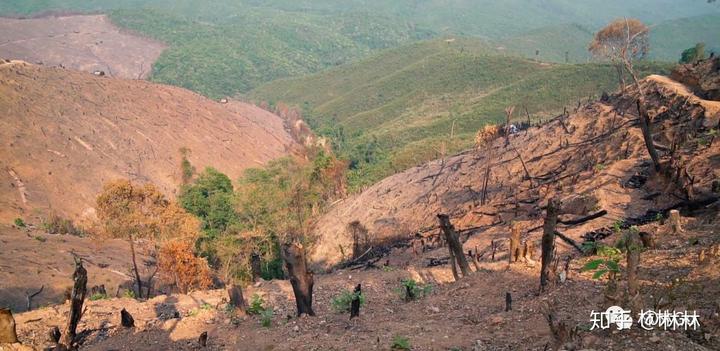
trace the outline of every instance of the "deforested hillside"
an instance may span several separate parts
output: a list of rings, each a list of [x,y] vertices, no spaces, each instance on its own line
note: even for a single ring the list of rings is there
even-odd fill
[[[617,87],[617,77],[612,66],[605,64],[548,64],[512,56],[484,41],[451,38],[446,40],[429,41],[386,51],[357,63],[338,67],[311,76],[269,83],[253,91],[250,96],[257,101],[282,102],[301,107],[306,120],[319,132],[332,138],[338,151],[351,162],[350,181],[351,187],[358,189],[392,174],[441,156],[443,149],[447,155],[471,147],[478,128],[505,120],[505,107],[518,105],[514,118],[520,120],[534,120],[547,119],[589,97],[601,95],[603,91],[614,91]],[[668,65],[644,61],[639,67],[641,74],[667,73]]]
[[[512,135],[507,139],[500,138],[454,156],[439,159],[386,178],[366,190],[335,205],[316,225],[319,245],[314,254],[315,262],[326,267],[343,260],[341,247],[352,247],[348,224],[358,220],[378,242],[409,241],[415,234],[430,235],[437,232],[437,213],[448,213],[461,231],[469,235],[482,232],[483,248],[495,234],[507,233],[511,220],[526,229],[542,224],[539,216],[546,201],[555,196],[563,198],[574,218],[607,211],[591,225],[567,225],[567,233],[581,243],[583,233],[605,226],[646,218],[648,210],[660,211],[681,203],[717,198],[719,174],[717,132],[720,115],[720,102],[698,98],[689,87],[663,76],[653,75],[643,80],[643,86],[651,102],[655,142],[664,158],[665,176],[655,175],[638,124],[637,110],[634,103],[636,92],[611,96],[607,100],[584,104],[543,124]],[[702,83],[703,89],[717,89],[717,73]],[[707,70],[694,73],[704,78],[718,66],[716,60],[705,64]]]
[[[184,89],[135,80],[121,80],[57,68],[49,68],[16,61],[0,63],[0,153],[2,188],[0,216],[6,222],[15,217],[40,215],[52,212],[66,218],[77,219],[92,215],[96,197],[104,182],[121,178],[154,183],[166,194],[173,194],[181,182],[181,150],[198,171],[210,165],[236,179],[245,168],[261,166],[268,161],[286,154],[286,146],[292,142],[280,118],[264,110],[237,102],[222,105]]]
[[[75,16],[50,16],[21,19],[0,17],[0,32],[4,33],[0,41],[0,57],[25,61],[50,66],[57,66],[89,72],[101,71],[105,74],[113,77],[139,79],[148,77],[152,70],[152,65],[166,47],[163,43],[129,33],[113,25],[106,15],[77,15]]]

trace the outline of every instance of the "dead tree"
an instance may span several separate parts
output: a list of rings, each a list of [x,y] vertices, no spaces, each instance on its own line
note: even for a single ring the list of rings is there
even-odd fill
[[[290,280],[293,290],[296,302],[298,316],[305,314],[313,317],[315,314],[312,308],[312,297],[314,281],[313,273],[308,270],[305,251],[304,247],[299,243],[288,243],[283,245],[282,251],[282,255],[287,271],[290,276]]]
[[[11,310],[4,308],[0,308],[0,344],[11,343],[17,343],[18,341],[16,331],[16,325]]]
[[[659,156],[655,147],[652,135],[652,127],[650,118],[649,114],[645,105],[644,98],[642,97],[636,101],[639,117],[640,125],[643,137],[646,147],[654,165],[655,171],[660,171],[661,168]],[[638,89],[642,89],[641,88],[638,82]]]
[[[510,264],[514,263],[518,261],[521,255],[521,250],[520,246],[521,244],[520,237],[521,235],[520,228],[517,224],[513,224],[511,228],[509,250],[509,262]]]
[[[73,276],[74,283],[71,295],[71,302],[70,313],[67,326],[62,334],[60,344],[69,349],[75,349],[74,343],[76,336],[76,330],[83,313],[82,309],[86,294],[87,282],[87,272],[82,263],[82,259],[74,256],[75,262],[75,270]]]
[[[134,319],[130,313],[124,308],[123,308],[120,313],[121,319],[121,325],[126,328],[130,328],[134,327]]]
[[[244,298],[241,287],[237,285],[233,284],[228,284],[227,288],[230,304],[237,310],[244,312],[246,311],[246,306]]]
[[[353,297],[351,303],[350,319],[353,319],[355,317],[359,317],[360,309],[360,296],[362,292],[361,284],[359,284],[355,287]]]
[[[471,271],[463,251],[462,245],[459,240],[459,236],[452,224],[451,224],[448,216],[444,214],[439,214],[437,215],[440,225],[440,227],[443,232],[448,243],[451,259],[454,257],[464,277],[468,276]],[[452,261],[451,264],[455,264]]]
[[[542,248],[541,265],[540,286],[540,290],[544,292],[549,281],[555,273],[551,271],[551,266],[554,259],[555,243],[555,231],[560,210],[560,201],[556,199],[549,199],[546,210],[546,217],[543,225]]]
[[[27,309],[29,312],[32,308],[32,299],[41,293],[44,289],[44,285],[42,285],[40,289],[34,293],[26,292]]]

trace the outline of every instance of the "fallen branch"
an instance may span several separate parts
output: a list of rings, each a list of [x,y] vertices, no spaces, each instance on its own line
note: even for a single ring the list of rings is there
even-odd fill
[[[584,254],[585,252],[579,244],[570,238],[561,233],[557,231],[555,231],[555,235],[557,236],[567,243],[572,246],[579,251],[579,252]]]

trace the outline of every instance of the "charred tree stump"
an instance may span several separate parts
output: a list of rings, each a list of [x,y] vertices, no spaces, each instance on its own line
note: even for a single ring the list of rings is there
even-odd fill
[[[544,291],[548,284],[549,280],[553,278],[554,274],[551,269],[551,266],[554,259],[555,243],[555,230],[560,209],[560,201],[556,199],[549,199],[546,210],[546,217],[543,225],[542,248],[541,265],[540,286],[540,290]]]
[[[656,248],[656,244],[655,237],[652,233],[644,232],[640,232],[639,234],[642,242],[643,246],[644,247],[648,249],[654,249]]]
[[[86,294],[87,284],[87,272],[82,263],[82,259],[75,257],[75,270],[73,276],[74,283],[71,295],[71,302],[70,313],[68,323],[63,334],[62,333],[60,344],[69,349],[75,349],[74,342],[77,336],[76,331],[79,322],[82,316],[83,311],[82,309]]]
[[[201,333],[198,339],[198,344],[202,347],[206,347],[207,343],[208,335],[207,331],[205,331]]]
[[[505,301],[505,306],[506,304],[505,311],[507,312],[512,310],[512,297],[510,292],[506,292]]]
[[[57,326],[54,326],[49,330],[48,335],[48,340],[52,343],[53,343],[57,344],[59,341],[61,336],[61,332]]]
[[[18,341],[16,331],[16,324],[10,309],[0,308],[0,344],[11,343],[17,343]]]
[[[350,320],[356,317],[359,317],[360,311],[360,296],[362,293],[361,284],[358,284],[355,288],[353,298],[351,302]]]
[[[448,216],[444,214],[437,214],[441,229],[445,235],[445,236],[452,259],[453,255],[464,277],[468,276],[471,271],[463,251],[462,245],[459,240],[459,236],[452,224],[451,224]]]
[[[456,265],[456,260],[455,255],[452,249],[450,249],[449,252],[449,263],[451,267],[451,271],[453,275],[455,281],[458,281],[460,278]]]
[[[285,265],[290,277],[290,282],[292,286],[296,302],[298,316],[305,314],[313,317],[315,314],[312,308],[312,297],[314,281],[313,273],[308,270],[304,246],[298,243],[291,243],[283,245],[282,254]]]
[[[254,282],[258,281],[261,277],[261,261],[260,256],[257,252],[253,252],[251,255],[251,267],[252,279]]]
[[[229,284],[227,288],[229,299],[230,304],[237,310],[244,312],[246,311],[246,306],[242,290],[240,286],[233,284]]]
[[[123,308],[120,313],[121,317],[121,325],[126,328],[130,328],[134,327],[134,319],[130,313],[125,309]]]
[[[520,237],[521,233],[518,225],[514,224],[511,229],[509,249],[509,263],[511,264],[516,262],[519,260],[521,253],[520,244],[521,246]]]
[[[639,116],[640,125],[646,147],[654,165],[655,171],[660,171],[661,167],[660,163],[660,159],[656,149],[654,143],[652,136],[651,121],[644,100],[643,102],[641,98],[636,101],[636,103]]]

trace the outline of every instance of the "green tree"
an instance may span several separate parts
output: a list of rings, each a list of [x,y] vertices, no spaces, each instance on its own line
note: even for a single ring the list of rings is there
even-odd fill
[[[705,59],[705,43],[698,43],[693,47],[689,48],[683,51],[679,63],[684,64],[693,63],[699,60]]]

